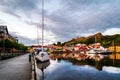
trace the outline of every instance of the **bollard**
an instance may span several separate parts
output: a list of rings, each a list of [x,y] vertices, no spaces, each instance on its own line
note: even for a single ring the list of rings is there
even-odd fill
[[[29,62],[31,62],[31,53],[29,53]]]

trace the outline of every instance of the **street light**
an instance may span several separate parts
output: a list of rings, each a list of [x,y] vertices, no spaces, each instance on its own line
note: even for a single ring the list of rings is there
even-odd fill
[[[5,27],[3,30],[3,53],[5,53],[5,41],[4,36],[5,38],[5,31],[4,33]]]

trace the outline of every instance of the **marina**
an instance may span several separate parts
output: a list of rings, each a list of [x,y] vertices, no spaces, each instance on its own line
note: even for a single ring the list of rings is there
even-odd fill
[[[60,55],[55,58],[51,57],[50,61],[42,63],[37,63],[37,67],[36,71],[37,75],[37,80],[69,80],[67,79],[72,80],[119,80],[120,78],[120,56],[119,59],[115,58],[113,58],[114,54],[111,55],[107,55],[109,56],[103,58],[99,60],[94,59],[90,59],[78,60],[74,58],[60,58]],[[116,53],[116,55],[120,55],[119,53]]]
[[[0,80],[120,80],[120,15],[120,0],[63,0],[1,0],[0,5]]]
[[[106,58],[108,59],[104,59],[100,61],[91,60],[87,60],[81,61],[74,60],[68,59],[70,60],[58,59],[52,60],[51,58],[50,63],[51,64],[47,65],[47,66],[44,70],[44,80],[120,80],[120,60],[114,60],[110,59]],[[39,74],[39,78],[43,79],[41,78],[43,77],[42,75],[42,71],[38,66],[37,71],[38,71],[37,73]]]

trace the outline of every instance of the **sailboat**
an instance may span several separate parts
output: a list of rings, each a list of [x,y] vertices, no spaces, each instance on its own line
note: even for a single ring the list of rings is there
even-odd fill
[[[42,0],[42,50],[40,51],[39,52],[35,57],[36,60],[42,62],[49,61],[50,57],[49,56],[49,52],[45,51],[44,48],[44,0]]]

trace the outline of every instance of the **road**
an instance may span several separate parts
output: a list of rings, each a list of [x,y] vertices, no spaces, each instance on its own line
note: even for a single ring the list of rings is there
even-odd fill
[[[5,60],[1,60],[0,63],[0,80],[30,80],[31,78],[31,63],[29,63],[29,57],[28,59],[29,55],[27,54],[19,56],[9,59]]]

